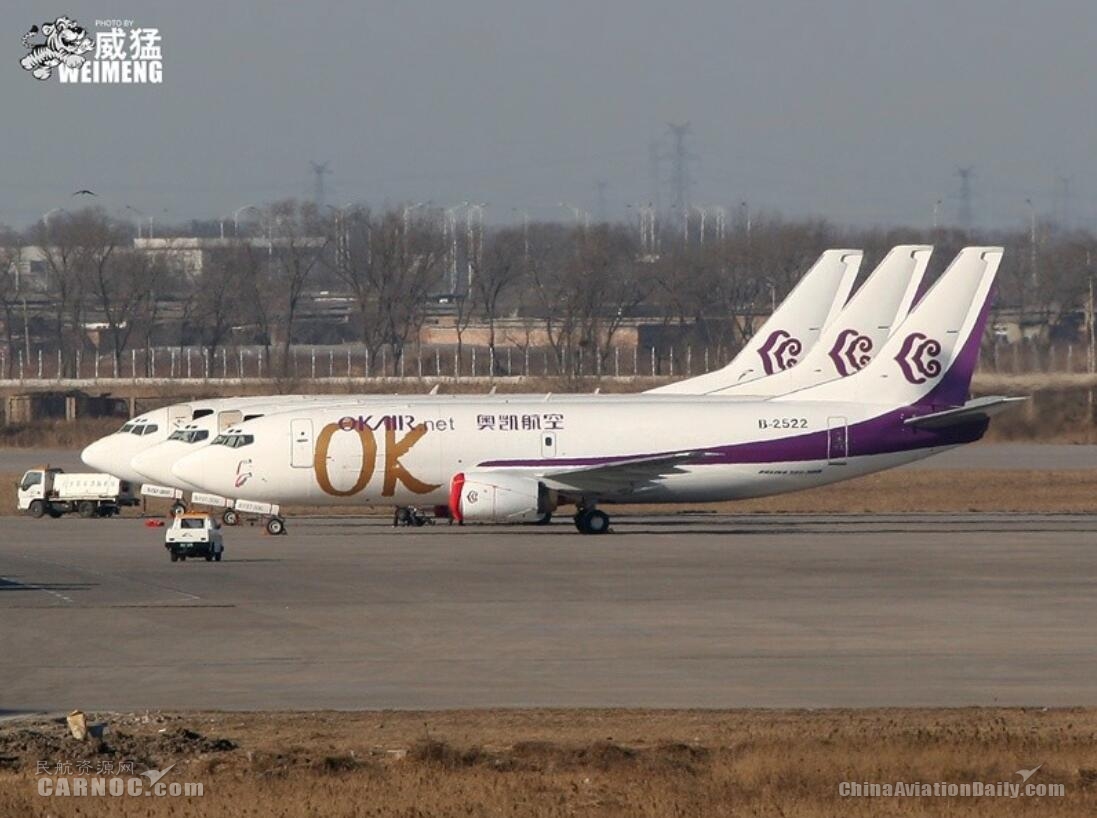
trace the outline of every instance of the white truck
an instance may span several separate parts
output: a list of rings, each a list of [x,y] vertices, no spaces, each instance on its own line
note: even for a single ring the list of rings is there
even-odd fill
[[[139,499],[132,484],[105,473],[65,473],[62,469],[47,466],[28,470],[23,476],[18,486],[18,509],[38,519],[47,514],[54,519],[66,513],[78,513],[85,518],[113,516],[118,513],[121,507],[139,504]]]
[[[184,561],[189,557],[203,557],[207,561],[221,561],[224,549],[223,538],[219,523],[211,514],[198,512],[185,512],[175,517],[165,533],[165,547],[169,552],[171,562]]]

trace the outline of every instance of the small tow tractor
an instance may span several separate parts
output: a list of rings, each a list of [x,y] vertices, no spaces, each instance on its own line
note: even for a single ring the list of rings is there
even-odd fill
[[[197,512],[187,512],[176,516],[165,532],[165,547],[169,552],[171,562],[184,561],[189,557],[203,557],[207,561],[221,561],[224,549],[220,522],[212,514]]]
[[[392,527],[420,527],[426,525],[435,525],[438,519],[445,519],[452,525],[453,520],[448,508],[444,506],[435,506],[431,512],[412,506],[399,506],[394,509]]]

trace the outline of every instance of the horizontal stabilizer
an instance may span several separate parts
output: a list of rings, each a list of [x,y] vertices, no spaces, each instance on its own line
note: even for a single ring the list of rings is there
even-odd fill
[[[916,417],[906,419],[903,424],[922,429],[938,429],[989,418],[1007,409],[1014,404],[1029,399],[1025,397],[988,396],[971,400],[959,407]]]

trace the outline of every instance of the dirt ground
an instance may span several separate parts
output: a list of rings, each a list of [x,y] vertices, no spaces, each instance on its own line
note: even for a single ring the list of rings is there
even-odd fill
[[[68,737],[63,718],[0,725],[0,816],[162,816],[191,814],[264,817],[369,815],[444,816],[689,816],[1026,815],[1089,816],[1097,809],[1097,709],[965,709],[959,710],[775,711],[501,711],[302,713],[89,714],[89,723],[105,725],[101,738],[82,743]],[[176,764],[163,781],[203,783],[202,797],[47,797],[37,794],[38,765],[83,761],[94,777],[103,761],[132,763],[131,775]],[[1040,767],[1028,783],[1064,785],[1064,796],[859,798],[840,795],[840,782],[1022,783],[1017,771]]]

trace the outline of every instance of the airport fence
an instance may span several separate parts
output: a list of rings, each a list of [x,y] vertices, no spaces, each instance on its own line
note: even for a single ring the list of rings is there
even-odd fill
[[[79,352],[66,361],[58,350],[42,349],[18,350],[10,361],[6,350],[0,350],[0,384],[6,385],[78,382],[88,384],[149,380],[186,383],[263,381],[284,378],[296,380],[390,380],[525,378],[683,378],[719,369],[733,358],[736,351],[721,347],[683,347],[612,347],[596,355],[581,347],[565,357],[548,347],[454,347],[412,348],[397,356],[387,347],[374,354],[358,346],[292,346],[284,365],[280,354],[267,348],[243,347],[210,349],[194,347],[131,349],[121,356],[103,352]],[[1005,375],[1095,373],[1095,359],[1086,344],[1043,344],[1027,341],[1008,343],[999,341],[985,344],[979,365],[982,372]]]

